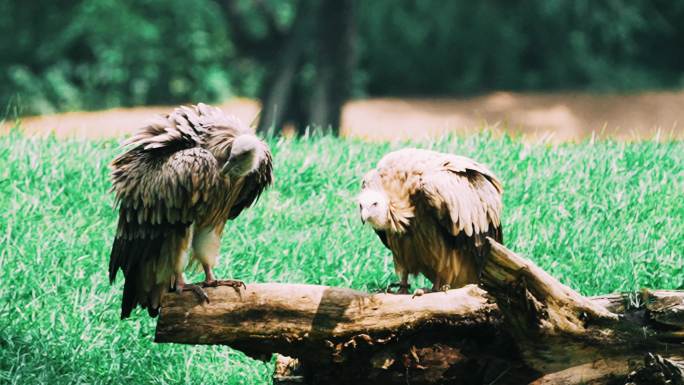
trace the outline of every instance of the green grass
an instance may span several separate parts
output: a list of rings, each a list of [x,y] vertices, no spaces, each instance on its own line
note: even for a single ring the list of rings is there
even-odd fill
[[[271,364],[254,361],[229,348],[153,344],[155,320],[138,311],[127,321],[118,320],[122,280],[111,286],[107,282],[106,267],[115,224],[115,213],[109,188],[107,163],[117,151],[115,142],[33,140],[14,134],[0,139],[0,383],[173,384],[268,384]],[[465,139],[450,139],[421,145],[474,157],[489,165],[505,183],[503,227],[507,246],[533,260],[562,281],[588,295],[648,287],[677,288],[683,285],[684,227],[684,142],[634,143],[599,142],[557,146],[529,145],[507,138],[495,138],[485,134]],[[357,194],[360,177],[386,152],[401,145],[372,144],[326,138],[271,142],[275,158],[276,183],[257,205],[226,227],[218,275],[253,281],[301,282],[369,289],[380,287],[394,280],[391,259],[370,229],[361,227],[353,197]]]

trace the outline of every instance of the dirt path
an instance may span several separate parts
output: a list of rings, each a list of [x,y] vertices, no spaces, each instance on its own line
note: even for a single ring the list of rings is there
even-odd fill
[[[145,106],[147,107],[121,108],[89,112],[70,112],[66,113],[22,118],[20,124],[23,131],[30,135],[46,135],[53,131],[59,137],[105,138],[118,137],[131,133],[142,126],[156,115],[167,113],[174,107],[168,106]],[[258,102],[248,99],[233,99],[219,106],[225,111],[234,114],[244,121],[249,122],[255,117],[259,109]],[[0,133],[5,132],[12,126],[9,122],[0,128]]]
[[[553,142],[576,141],[593,135],[624,140],[636,140],[656,137],[684,139],[684,92],[655,92],[627,95],[604,95],[573,93],[543,94],[523,94],[500,92],[468,99],[399,99],[393,98],[352,101],[346,105],[343,112],[341,132],[343,136],[374,140],[386,140],[435,137],[448,132],[466,134],[478,131],[485,125],[497,131],[511,132],[532,140],[543,138]],[[168,112],[172,106],[157,106],[89,112],[77,112],[24,118],[20,124],[27,133],[41,135],[54,131],[60,137],[117,137],[133,131],[144,124],[152,115]],[[246,122],[251,122],[259,111],[259,103],[249,99],[235,99],[220,105],[225,111],[236,115]],[[0,132],[7,130],[9,125],[5,124]]]
[[[554,142],[575,141],[594,135],[627,140],[651,138],[657,136],[684,139],[684,93],[646,93],[635,95],[598,95],[574,93],[556,94],[521,94],[500,92],[471,99],[381,99],[353,102],[346,105],[342,126],[344,135],[372,139],[383,139],[391,136],[404,138],[417,137],[432,137],[448,132],[471,133],[486,125],[497,130],[519,134],[530,139],[544,137]]]

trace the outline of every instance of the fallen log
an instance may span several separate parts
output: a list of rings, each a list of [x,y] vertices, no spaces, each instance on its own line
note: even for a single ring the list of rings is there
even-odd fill
[[[278,353],[275,378],[280,384],[291,383],[476,384],[598,384],[655,383],[653,378],[667,378],[668,383],[678,383],[684,349],[684,291],[647,291],[586,298],[559,282],[529,261],[491,240],[491,254],[483,269],[481,288],[473,285],[458,289],[419,296],[366,293],[348,289],[311,285],[273,284],[248,284],[246,290],[223,287],[207,290],[210,302],[202,305],[192,293],[163,295],[155,341],[193,344],[225,344],[260,359],[269,359],[273,353]]]
[[[510,336],[500,332],[501,317],[496,305],[483,290],[473,285],[459,289],[415,297],[389,294],[370,294],[343,288],[310,285],[272,284],[248,284],[245,291],[226,287],[206,290],[211,302],[200,305],[192,293],[164,295],[162,309],[157,326],[156,341],[197,344],[226,344],[256,358],[267,359],[274,353],[296,357],[307,372],[306,377],[315,378],[317,383],[344,383],[368,378],[405,384],[407,372],[415,384],[445,377],[448,369],[457,377],[500,361],[506,367],[515,361]]]

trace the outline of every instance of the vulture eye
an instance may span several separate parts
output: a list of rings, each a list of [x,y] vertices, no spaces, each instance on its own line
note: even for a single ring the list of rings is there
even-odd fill
[[[378,202],[373,202],[372,205],[372,207],[376,207],[378,204]]]

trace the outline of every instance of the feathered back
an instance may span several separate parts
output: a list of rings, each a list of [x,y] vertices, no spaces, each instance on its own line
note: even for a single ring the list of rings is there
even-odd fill
[[[500,225],[500,214],[502,207],[501,197],[502,191],[501,184],[491,171],[484,166],[468,158],[446,154],[440,161],[438,167],[426,172],[421,177],[420,186],[415,195],[424,199],[452,235],[457,235],[462,231],[468,236],[489,232],[490,224],[497,229]]]
[[[376,169],[370,172],[364,177],[363,188],[381,189],[389,198],[391,211],[390,215],[394,217],[400,231],[404,230],[406,224],[416,215],[415,211],[416,207],[426,207],[439,218],[453,236],[463,231],[469,236],[475,232],[486,231],[490,223],[498,227],[500,223],[501,199],[502,187],[500,182],[487,167],[469,158],[426,150],[410,148],[389,153],[379,161]]]
[[[240,120],[231,115],[227,115],[218,108],[201,103],[193,106],[182,106],[175,109],[168,115],[155,117],[151,122],[122,144],[127,151],[115,158],[112,164],[115,172],[118,165],[125,163],[130,156],[137,156],[142,152],[160,153],[171,152],[190,147],[203,146],[223,160],[230,151],[233,138],[251,132]]]

